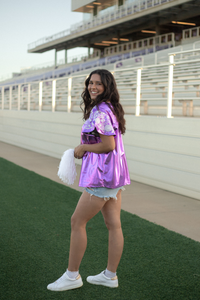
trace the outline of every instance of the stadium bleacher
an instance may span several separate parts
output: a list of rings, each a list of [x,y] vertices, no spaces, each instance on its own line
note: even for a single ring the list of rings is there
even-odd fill
[[[113,72],[116,79],[122,103],[127,114],[135,114],[135,104],[137,88],[137,69],[142,67],[140,106],[140,115],[166,115],[167,100],[168,94],[168,53],[182,52],[175,56],[175,62],[173,78],[172,113],[175,116],[200,116],[200,71],[199,51],[189,52],[186,51],[200,47],[200,27],[196,26],[182,30],[182,41],[178,40],[180,33],[170,32],[160,34],[136,40],[122,39],[123,42],[96,49],[90,57],[85,57],[79,62],[75,60],[71,63],[58,66],[49,67],[36,70],[30,70],[26,73],[0,83],[0,108],[6,110],[24,110],[65,111],[80,112],[80,103],[85,77],[92,70],[96,68],[106,68]],[[160,0],[152,1],[146,0],[141,2],[132,1],[132,3],[128,2],[107,14],[94,16],[93,21],[85,21],[71,27],[70,31],[64,31],[54,36],[47,38],[47,40],[42,39],[29,45],[29,50],[36,48],[50,41],[55,41],[62,36],[68,36],[80,33],[85,30],[133,15],[174,1],[166,0]],[[69,78],[72,78],[72,87],[68,86]],[[113,43],[115,43],[116,38],[113,38]],[[176,3],[171,3],[172,7]]]
[[[98,56],[88,60],[87,62],[82,61],[78,63],[74,62],[63,66],[55,67],[49,67],[37,70],[27,70],[27,74],[17,77],[7,80],[0,85],[5,85],[22,84],[26,82],[30,82],[34,81],[45,80],[51,78],[56,78],[70,75],[75,73],[81,71],[96,67],[102,67],[106,65],[111,64],[135,57],[135,61],[138,62],[138,57],[146,55],[151,53],[155,53],[162,50],[167,49],[174,47],[175,43],[175,37],[173,33],[157,36],[157,44],[155,37],[149,38],[127,43],[123,43],[122,45],[117,45],[110,47],[105,48],[104,53],[104,57],[99,58],[101,53],[97,52]]]
[[[68,85],[68,77],[61,77],[56,79],[47,79],[42,81],[42,101],[40,105],[39,100],[40,89],[38,81],[24,84],[16,85],[4,89],[4,109],[21,110],[37,110],[52,111],[52,82],[56,80],[56,103],[54,109],[56,111],[68,111],[68,98],[69,94]],[[193,55],[200,52],[194,50],[189,57],[188,53],[182,54],[182,64],[175,64],[174,70],[172,114],[175,116],[190,116],[200,117],[200,60],[198,61],[199,56]],[[166,64],[156,64],[152,68],[147,65],[142,67],[141,94],[141,104],[140,115],[166,115],[167,100],[168,92],[168,63],[167,65],[168,56],[166,52]],[[124,109],[127,114],[135,114],[135,104],[137,84],[137,67],[129,68],[114,68],[114,64],[110,64],[106,67],[114,72],[120,96]],[[85,71],[79,72],[80,75],[69,75],[72,77],[71,100],[71,111],[80,112],[81,93],[84,87],[84,83],[87,73]],[[176,52],[176,48],[167,50],[172,53]],[[177,56],[177,61],[180,62],[178,55]],[[1,94],[1,106],[2,104],[2,92]],[[196,59],[193,63],[191,59]],[[20,97],[20,105],[18,100]],[[191,43],[191,50],[193,46]]]

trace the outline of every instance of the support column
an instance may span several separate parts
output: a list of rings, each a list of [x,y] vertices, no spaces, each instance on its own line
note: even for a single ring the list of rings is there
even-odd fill
[[[9,110],[13,109],[12,108],[12,86],[10,86],[9,91]]]
[[[56,102],[56,80],[53,80],[52,83],[52,112],[55,112]]]
[[[95,5],[93,9],[93,16],[96,16],[97,14],[97,6]]]
[[[65,64],[67,64],[67,49],[65,49]]]
[[[173,77],[174,61],[174,56],[173,54],[169,56],[169,63],[168,84],[168,94],[167,111],[167,118],[171,118],[172,116],[172,103],[173,87]]]
[[[43,81],[39,82],[39,110],[41,113],[42,109],[42,98],[43,86],[43,82],[41,82]]]
[[[2,88],[2,110],[4,110],[4,85]]]
[[[88,58],[90,58],[90,40],[88,40]]]
[[[28,87],[28,95],[27,106],[27,110],[30,111],[30,97],[31,87],[29,82]]]
[[[55,48],[55,68],[57,65],[57,50]]]
[[[70,78],[72,77],[68,78],[68,112],[71,112],[71,96],[72,82],[72,78]]]
[[[137,72],[137,81],[136,96],[136,103],[135,112],[135,116],[140,116],[140,107],[141,91],[141,73],[142,69],[138,69]]]
[[[124,4],[124,1],[122,0],[118,0],[118,6],[120,6]]]
[[[160,30],[160,26],[158,25],[156,25],[155,32],[156,30],[155,43],[156,45],[159,44],[159,40]]]
[[[21,85],[18,85],[18,112],[20,109],[20,95],[21,89]]]
[[[117,32],[118,44],[120,44],[120,31],[118,30]]]
[[[161,30],[160,32],[160,26],[158,25],[156,25],[155,32],[156,30],[156,35],[160,35]]]

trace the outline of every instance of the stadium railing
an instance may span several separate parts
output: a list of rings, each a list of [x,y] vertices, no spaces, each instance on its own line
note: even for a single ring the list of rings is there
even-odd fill
[[[122,104],[126,113],[133,114],[137,116],[142,114],[159,115],[165,115],[169,118],[176,115],[185,116],[200,116],[200,60],[196,54],[200,52],[200,48],[181,52],[169,53],[169,62],[157,65],[150,65],[146,66],[111,70],[115,76]],[[61,111],[70,112],[80,112],[80,95],[84,88],[84,82],[89,73],[84,74],[53,79],[49,79],[38,82],[31,82],[26,84],[12,85],[6,85],[1,87],[0,100],[0,108],[3,110],[32,110],[57,112]]]
[[[183,30],[182,37],[183,40],[186,40],[194,38],[200,38],[200,27],[194,27],[187,29]]]
[[[110,56],[114,54],[115,54],[129,53],[129,56],[137,56],[137,53],[140,53],[143,48],[143,53],[146,54],[155,52],[168,48],[174,47],[175,45],[175,34],[173,33],[166,33],[168,34],[164,34],[157,36],[129,42],[121,44],[111,46],[104,49],[104,56]]]

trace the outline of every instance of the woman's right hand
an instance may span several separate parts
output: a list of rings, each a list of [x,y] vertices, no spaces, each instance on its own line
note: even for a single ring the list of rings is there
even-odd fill
[[[74,149],[74,157],[78,159],[81,159],[83,156],[85,152],[84,147],[84,145],[82,144],[78,146]]]

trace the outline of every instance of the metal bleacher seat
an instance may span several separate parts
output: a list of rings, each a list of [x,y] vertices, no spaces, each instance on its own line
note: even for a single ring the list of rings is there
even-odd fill
[[[185,115],[193,116],[200,112],[200,63],[187,63],[183,65],[175,65],[174,69],[173,94],[172,109],[174,115],[179,116],[187,116]],[[152,69],[142,70],[141,89],[141,114],[158,115],[166,115],[168,86],[168,67],[158,66]],[[136,88],[136,72],[124,71],[115,74],[117,84],[121,99],[125,112],[131,114],[135,112]]]
[[[183,56],[182,54],[175,57],[176,59],[174,66],[173,81],[172,114],[175,116],[200,116],[200,62],[188,62],[192,58],[188,55]],[[168,63],[168,54],[172,52],[172,49],[168,49],[164,56],[162,54],[162,60],[156,60],[158,64],[152,68],[148,68],[148,64],[143,66],[141,76],[141,105],[140,113],[148,115],[166,115],[168,92],[168,66],[159,65],[160,61]],[[106,65],[105,68],[113,72],[116,81],[120,96],[121,102],[127,114],[135,114],[135,107],[137,87],[137,68],[142,67],[140,64],[136,66],[134,58],[126,61],[126,68],[118,68],[113,64]],[[78,73],[71,74],[72,78],[71,99],[71,112],[81,112],[80,106],[81,98],[81,94],[84,88],[84,82],[86,77],[86,73],[92,70],[83,70]],[[68,77],[56,77],[56,98],[55,111],[68,111]],[[42,98],[42,105],[41,109],[45,111],[52,111],[52,79],[43,81]],[[11,105],[10,104],[10,88],[6,86],[4,93],[4,109],[9,109],[11,106],[13,110],[18,109],[18,88],[12,87]],[[30,83],[30,110],[39,110],[39,81]],[[28,83],[21,85],[20,110],[28,110]],[[149,65],[154,64],[155,59],[149,59]],[[186,60],[184,64],[176,64],[176,62],[183,62]]]

